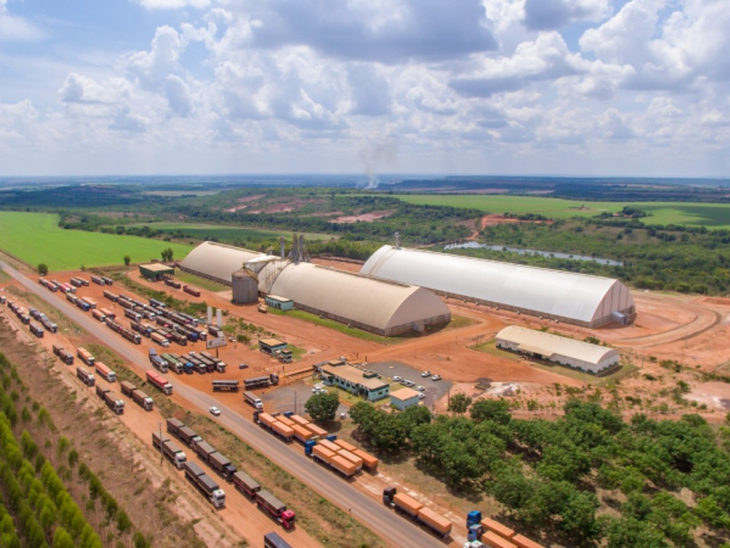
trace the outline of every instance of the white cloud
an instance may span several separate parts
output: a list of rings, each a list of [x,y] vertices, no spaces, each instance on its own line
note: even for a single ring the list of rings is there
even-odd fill
[[[140,5],[147,9],[155,10],[170,9],[178,9],[188,7],[199,9],[207,8],[211,4],[211,0],[136,0]]]
[[[0,42],[22,42],[42,40],[46,37],[44,32],[39,29],[36,25],[24,18],[10,15],[6,5],[8,0],[0,0]]]

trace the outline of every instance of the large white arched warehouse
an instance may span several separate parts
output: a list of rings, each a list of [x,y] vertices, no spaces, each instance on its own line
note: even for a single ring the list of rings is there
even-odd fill
[[[600,372],[619,363],[620,356],[617,350],[552,334],[516,326],[507,326],[496,335],[496,346],[505,349],[536,357],[594,373]]]
[[[386,336],[394,336],[415,330],[420,331],[430,325],[441,325],[450,321],[450,312],[442,300],[429,290],[410,285],[386,281],[358,274],[350,273],[308,263],[294,263],[287,261],[270,262],[260,273],[259,290],[292,299],[296,307],[356,327]]]
[[[245,249],[212,242],[205,242],[192,250],[179,265],[181,269],[226,285],[231,285],[231,277],[233,273],[240,270],[245,263],[267,255]]]
[[[635,305],[628,288],[618,280],[607,278],[467,257],[457,255],[383,246],[367,260],[360,273],[385,279],[422,286],[450,296],[463,297],[483,303],[585,326],[595,327],[614,321],[629,323],[635,316]]]

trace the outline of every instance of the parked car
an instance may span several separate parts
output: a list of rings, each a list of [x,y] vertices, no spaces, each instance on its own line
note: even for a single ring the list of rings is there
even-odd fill
[[[395,382],[401,382],[403,380],[401,376],[396,375],[392,377],[392,381]]]
[[[245,363],[240,363],[239,365],[239,369],[245,369],[249,367],[249,365]]]
[[[425,377],[424,378],[431,376],[431,372],[428,370],[421,372],[421,377]]]
[[[214,406],[211,406],[209,410],[210,413],[215,416],[219,416],[221,413],[220,409]]]
[[[400,379],[398,382],[402,385],[407,385],[408,381],[405,379]]]
[[[425,399],[426,397],[426,395],[422,392],[418,394],[418,398],[421,399]]]
[[[419,385],[415,387],[417,391],[422,392],[426,391],[425,390],[425,387],[421,385]]]
[[[431,378],[432,381],[437,381],[441,380],[441,376],[437,374],[438,375],[433,375]]]
[[[408,387],[413,387],[415,386],[415,382],[408,380],[406,380],[405,385]]]

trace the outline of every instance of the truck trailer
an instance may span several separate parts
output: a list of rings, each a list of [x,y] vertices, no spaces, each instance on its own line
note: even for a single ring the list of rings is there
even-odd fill
[[[438,535],[442,538],[446,538],[450,535],[453,525],[451,521],[424,506],[424,505],[408,495],[398,493],[396,487],[391,487],[384,490],[383,495],[383,502],[397,511],[406,515],[415,521],[424,525],[432,532]]]
[[[211,478],[195,463],[187,460],[184,464],[185,475],[188,480],[195,485],[198,490],[206,496],[206,497],[217,509],[225,507],[225,493],[212,478]]]
[[[53,353],[64,363],[71,366],[74,362],[74,358],[73,354],[65,350],[64,348],[54,344],[53,347]]]
[[[264,510],[277,520],[285,529],[293,529],[296,517],[294,511],[287,509],[286,505],[268,491],[264,490],[260,490],[255,495],[255,501],[259,508]]]
[[[124,381],[120,383],[122,394],[131,397],[133,401],[144,409],[148,411],[152,410],[154,406],[154,400],[144,392],[140,390],[132,383],[128,381]]]
[[[191,448],[197,443],[202,441],[201,437],[179,420],[174,418],[169,418],[166,424],[167,431],[179,439]]]
[[[249,391],[245,391],[243,395],[244,401],[252,406],[258,410],[263,410],[263,405],[262,400],[255,394]]]
[[[173,386],[161,375],[157,371],[151,370],[147,370],[146,375],[147,381],[165,394],[167,395],[171,395],[173,391]]]
[[[93,367],[95,363],[95,359],[93,355],[83,347],[79,347],[77,350],[77,354],[80,359],[88,366]]]
[[[289,544],[276,533],[271,531],[264,536],[264,548],[291,548],[291,545]]]
[[[347,478],[354,476],[358,471],[356,465],[351,462],[330,449],[313,441],[310,441],[305,443],[305,454],[311,457],[317,462],[327,465],[342,475]]]
[[[116,382],[116,373],[112,370],[107,365],[102,362],[95,362],[95,369],[97,374],[106,380],[111,383]]]
[[[256,493],[261,490],[261,485],[247,474],[242,471],[237,471],[232,477],[232,481],[235,487],[250,498],[254,498]]]
[[[228,482],[232,481],[233,476],[237,471],[236,466],[231,463],[230,460],[220,453],[216,451],[208,456],[208,462],[211,468]]]
[[[294,435],[293,429],[277,420],[269,414],[256,411],[254,413],[254,421],[259,423],[258,424],[262,427],[286,442],[290,442]]]
[[[121,399],[113,392],[111,390],[107,390],[104,395],[104,400],[107,406],[114,412],[119,415],[123,414],[124,410],[125,402]]]
[[[162,452],[178,469],[182,469],[187,459],[185,452],[173,441],[163,435],[161,439],[159,434],[153,431],[152,438],[152,443],[154,447]]]
[[[77,377],[85,384],[90,387],[93,387],[95,384],[95,379],[94,375],[89,372],[81,367],[77,367],[76,371],[77,373]]]

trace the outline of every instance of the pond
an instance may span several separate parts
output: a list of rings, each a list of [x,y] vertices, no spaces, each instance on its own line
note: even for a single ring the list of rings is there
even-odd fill
[[[548,257],[586,261],[592,261],[611,266],[624,266],[622,262],[609,259],[557,252],[528,249],[524,249],[506,246],[482,244],[474,241],[470,241],[459,244],[451,244],[444,247],[445,250],[454,249],[487,249],[495,251],[504,251],[524,255],[538,255]]]

